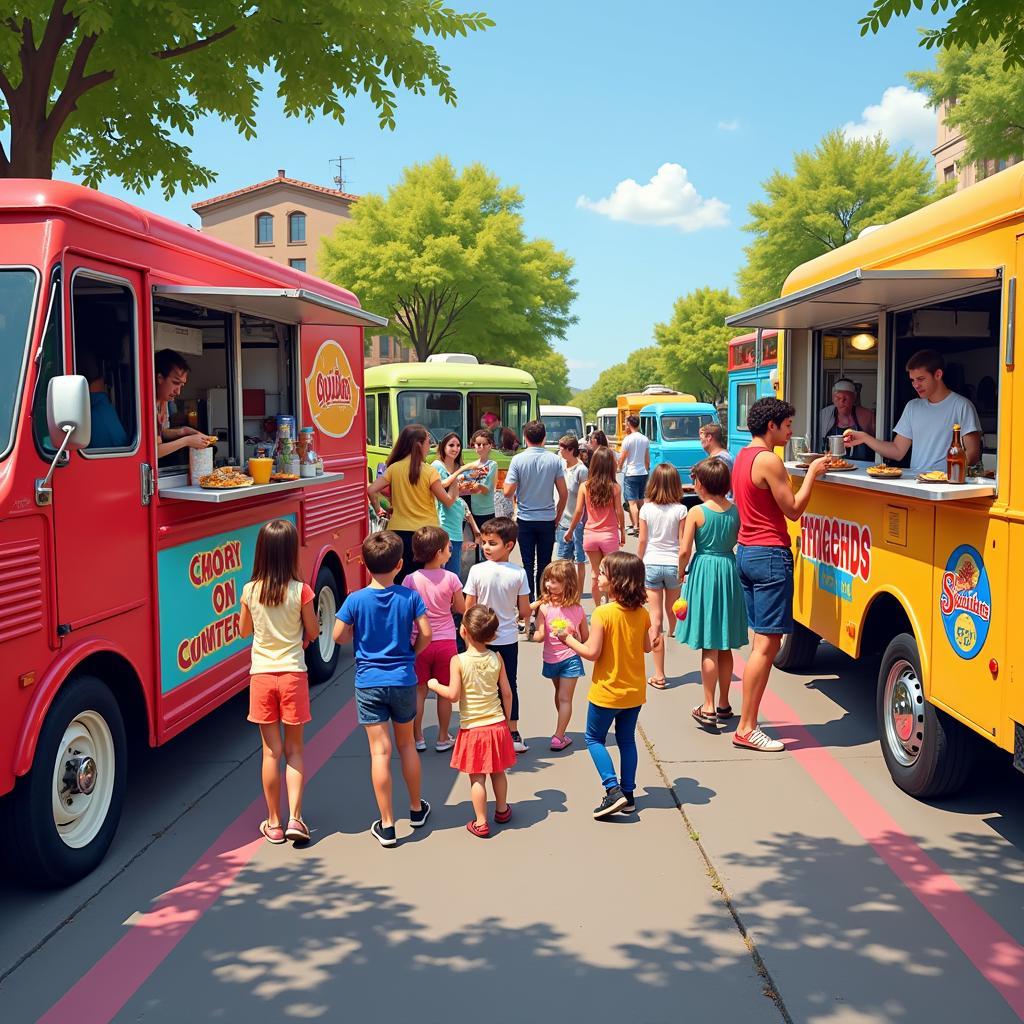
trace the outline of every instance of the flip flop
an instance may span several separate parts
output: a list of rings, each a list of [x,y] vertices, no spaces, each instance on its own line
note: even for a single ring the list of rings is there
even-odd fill
[[[507,805],[506,810],[502,812],[495,810],[494,821],[499,824],[504,824],[510,821],[512,816],[512,810],[511,805]]]
[[[692,709],[691,716],[697,723],[704,727],[713,728],[717,726],[717,716],[714,714],[707,714],[702,710],[703,706],[699,705]]]
[[[476,820],[471,820],[467,823],[466,828],[470,833],[479,838],[489,838],[490,834],[489,826],[485,823],[482,825],[477,825]]]
[[[665,677],[658,677],[652,676],[647,679],[648,685],[662,690],[667,688],[667,682]]]
[[[730,704],[723,707],[716,707],[716,715],[718,719],[723,720],[729,719],[735,716]]]
[[[285,836],[284,829],[280,826],[269,826],[269,819],[265,819],[260,823],[259,830],[260,832],[268,842],[277,845],[285,843]]]
[[[288,825],[284,832],[285,839],[295,842],[309,842],[311,837],[308,827],[301,818],[289,818]]]

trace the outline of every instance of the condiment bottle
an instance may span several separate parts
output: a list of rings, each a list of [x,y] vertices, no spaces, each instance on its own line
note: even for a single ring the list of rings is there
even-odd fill
[[[961,484],[966,482],[967,459],[961,436],[961,426],[958,422],[953,427],[952,441],[946,457],[947,468],[946,472],[949,483]]]

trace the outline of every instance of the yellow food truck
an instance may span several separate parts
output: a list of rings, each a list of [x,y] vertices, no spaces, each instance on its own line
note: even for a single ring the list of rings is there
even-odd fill
[[[620,443],[625,434],[626,419],[633,414],[639,416],[641,410],[649,405],[661,403],[674,402],[685,403],[698,401],[697,396],[688,393],[678,392],[666,386],[658,384],[647,385],[641,392],[632,392],[617,396],[616,423],[615,430],[616,442]]]
[[[900,476],[869,476],[867,461],[820,478],[802,520],[791,525],[795,549],[795,616],[799,625],[784,645],[775,664],[785,669],[807,668],[822,638],[852,657],[878,658],[877,711],[881,747],[895,783],[919,798],[951,793],[965,782],[980,736],[1013,755],[1016,768],[1024,769],[1024,590],[1014,584],[1010,566],[1024,564],[1024,460],[1011,461],[1012,446],[1024,440],[1024,385],[1016,370],[1016,326],[1024,317],[1017,280],[1024,272],[1024,167],[1016,166],[868,234],[797,268],[786,281],[782,297],[729,318],[729,326],[783,330],[781,394],[797,408],[793,435],[808,437],[811,450],[823,451],[834,385],[841,377],[854,383],[864,419],[876,419],[875,436],[889,441],[905,404],[915,397],[905,365],[918,350],[934,349],[945,359],[944,383],[975,405],[982,433],[982,458],[964,484],[922,482],[905,467]],[[786,461],[794,488],[806,471],[800,461]]]

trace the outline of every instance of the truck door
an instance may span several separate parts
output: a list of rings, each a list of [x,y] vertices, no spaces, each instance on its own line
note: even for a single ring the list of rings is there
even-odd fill
[[[55,473],[53,499],[55,528],[58,621],[64,634],[123,616],[116,634],[144,661],[150,663],[153,630],[150,604],[152,565],[149,494],[148,489],[154,426],[151,396],[148,416],[142,412],[153,385],[140,390],[140,382],[147,379],[149,363],[140,361],[141,274],[113,264],[70,256],[65,263],[65,366],[90,380],[92,427],[90,447],[72,454],[69,462]]]

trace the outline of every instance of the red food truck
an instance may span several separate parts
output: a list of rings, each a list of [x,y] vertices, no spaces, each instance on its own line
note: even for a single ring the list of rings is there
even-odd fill
[[[50,181],[11,180],[0,183],[0,685],[0,797],[6,852],[23,875],[46,884],[65,884],[91,871],[103,857],[116,831],[126,788],[128,742],[134,735],[162,745],[247,685],[248,643],[237,635],[241,588],[250,576],[256,533],[269,519],[290,518],[300,533],[302,574],[314,588],[322,634],[306,653],[312,681],[329,678],[338,660],[330,625],[343,596],[364,582],[359,548],[367,529],[365,417],[362,413],[364,327],[382,327],[387,320],[361,310],[352,293],[83,187]],[[187,449],[158,456],[155,355],[173,349],[189,370],[162,423],[165,430],[189,426],[215,438],[215,465],[245,467],[258,444],[271,444],[277,416],[295,416],[297,428],[310,427],[323,474],[229,489],[208,489],[190,481]]]

